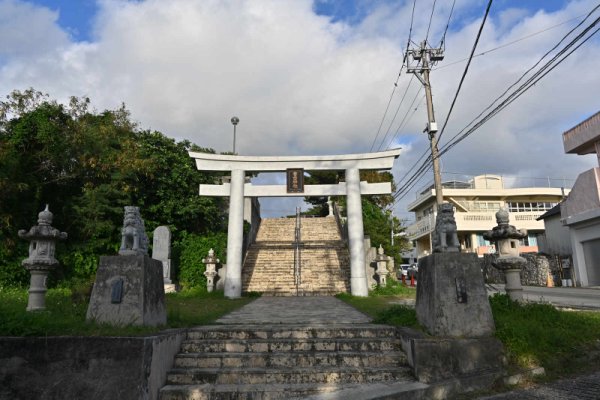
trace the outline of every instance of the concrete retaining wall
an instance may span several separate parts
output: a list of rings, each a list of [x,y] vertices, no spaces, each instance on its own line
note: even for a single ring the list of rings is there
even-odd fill
[[[132,399],[154,400],[158,398],[158,391],[165,383],[168,370],[172,367],[174,356],[178,353],[186,330],[169,330],[157,335],[148,337],[8,337],[0,338],[0,399],[68,399],[105,400]]]

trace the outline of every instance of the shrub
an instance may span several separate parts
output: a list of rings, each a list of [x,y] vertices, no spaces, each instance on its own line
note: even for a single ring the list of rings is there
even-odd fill
[[[215,252],[216,256],[220,259],[221,263],[225,263],[226,252],[227,234],[222,232],[218,232],[201,236],[194,234],[183,235],[182,239],[174,244],[174,253],[178,258],[178,269],[177,274],[180,285],[185,289],[196,287],[206,290],[206,278],[203,274],[205,271],[205,266],[201,259],[206,257],[211,247]]]

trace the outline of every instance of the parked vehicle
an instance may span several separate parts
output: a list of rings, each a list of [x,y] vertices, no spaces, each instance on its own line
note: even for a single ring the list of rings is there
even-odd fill
[[[402,275],[403,276],[406,278],[408,276],[408,272],[411,266],[408,264],[401,264],[399,269],[397,272],[397,279],[400,280],[402,279]]]

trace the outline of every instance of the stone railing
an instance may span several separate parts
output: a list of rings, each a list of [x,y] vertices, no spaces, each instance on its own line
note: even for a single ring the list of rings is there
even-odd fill
[[[261,217],[260,204],[257,198],[253,197],[251,199],[251,224],[250,231],[245,235],[243,247],[243,254],[245,255],[247,250],[250,245],[256,241],[256,237],[261,223]]]
[[[341,216],[339,205],[335,202],[333,202],[333,213],[337,223],[338,229],[343,240],[347,243],[348,241],[348,233],[346,220]]]

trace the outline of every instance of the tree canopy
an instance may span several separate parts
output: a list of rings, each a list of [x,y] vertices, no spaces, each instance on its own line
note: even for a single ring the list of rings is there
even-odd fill
[[[91,275],[95,270],[98,255],[115,254],[119,241],[124,205],[139,205],[148,233],[161,224],[170,226],[175,242],[184,235],[224,231],[226,222],[223,199],[199,197],[197,193],[199,183],[213,183],[215,176],[197,171],[188,151],[215,152],[185,141],[178,142],[156,131],[141,130],[132,122],[125,105],[118,109],[94,112],[88,110],[89,99],[72,98],[67,107],[41,93],[31,89],[23,92],[15,91],[0,103],[0,282],[21,281],[27,276],[21,273],[20,262],[25,244],[15,236],[18,229],[26,229],[35,224],[37,215],[48,203],[54,215],[53,226],[70,234],[65,250],[58,252],[65,276]]]

